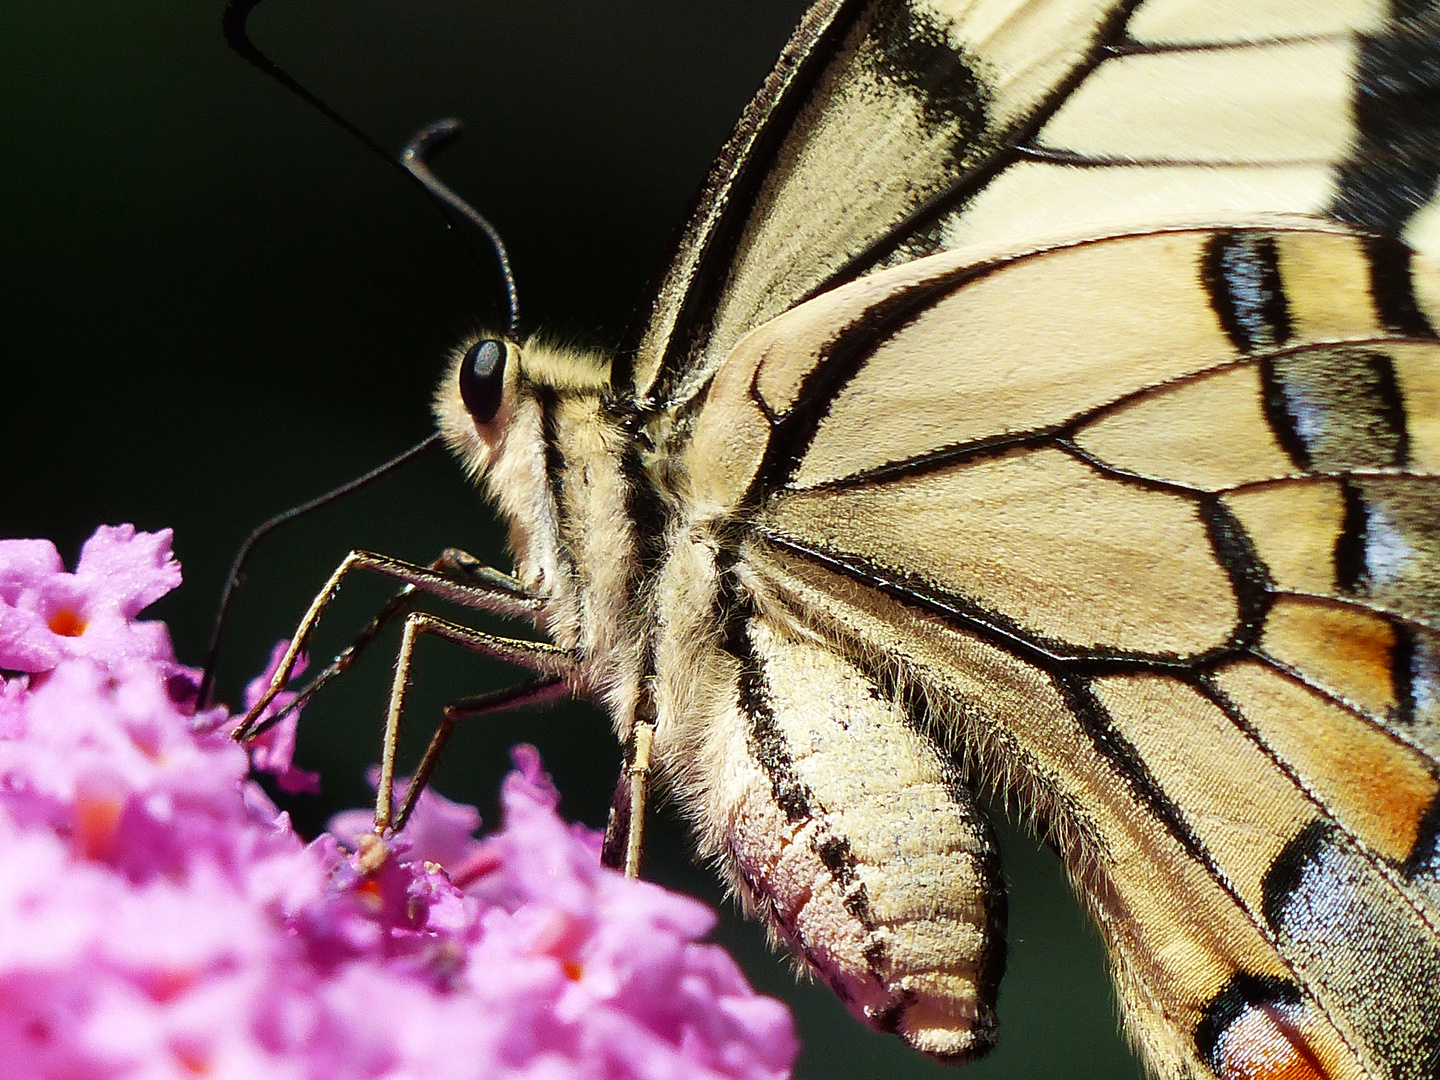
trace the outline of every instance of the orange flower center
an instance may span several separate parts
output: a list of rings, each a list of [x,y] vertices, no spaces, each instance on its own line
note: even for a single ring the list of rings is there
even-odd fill
[[[72,637],[77,637],[83,634],[87,628],[87,621],[77,612],[69,608],[60,608],[49,617],[48,624],[50,630],[59,636]]]

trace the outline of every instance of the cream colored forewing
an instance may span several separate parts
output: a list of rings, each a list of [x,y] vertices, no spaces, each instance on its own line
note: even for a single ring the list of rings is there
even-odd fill
[[[1400,16],[1379,0],[1148,0],[826,0],[812,9],[722,154],[656,292],[639,313],[616,370],[642,403],[670,404],[693,396],[744,333],[809,297],[864,273],[963,245],[1025,239],[1046,241],[1083,227],[1096,234],[1174,219],[1289,213],[1350,223],[1440,251],[1440,210],[1430,206],[1440,162],[1440,116],[1433,107],[1440,24],[1433,15]]]

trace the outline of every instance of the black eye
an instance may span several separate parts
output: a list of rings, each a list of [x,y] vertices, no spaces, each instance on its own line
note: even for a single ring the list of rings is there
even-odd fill
[[[504,384],[507,343],[497,339],[482,339],[469,347],[464,355],[458,374],[459,389],[466,408],[476,422],[486,424],[493,419],[501,403]]]

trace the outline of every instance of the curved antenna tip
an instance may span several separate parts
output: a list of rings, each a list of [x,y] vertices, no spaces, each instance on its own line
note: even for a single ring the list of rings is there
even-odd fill
[[[424,126],[413,135],[400,153],[400,163],[434,198],[456,213],[485,236],[494,254],[503,285],[508,312],[506,336],[515,340],[519,321],[518,293],[507,249],[498,231],[489,221],[434,174],[429,165],[429,158],[458,139],[465,129],[462,122],[454,118],[442,118]]]
[[[519,320],[517,291],[507,251],[497,232],[489,222],[429,170],[427,158],[458,138],[464,128],[460,121],[450,118],[438,120],[420,129],[396,158],[346,118],[292,77],[255,45],[248,32],[247,19],[264,0],[228,0],[221,19],[223,33],[231,49],[248,62],[295,94],[390,164],[400,169],[423,190],[449,224],[453,224],[449,211],[457,214],[485,235],[498,263],[504,287],[508,320],[506,336],[515,340]],[[456,234],[468,257],[479,266],[479,258],[463,235]]]
[[[457,118],[448,117],[435,120],[419,129],[401,151],[401,158],[406,164],[417,159],[423,162],[431,155],[437,153],[460,138],[464,134],[465,124]]]

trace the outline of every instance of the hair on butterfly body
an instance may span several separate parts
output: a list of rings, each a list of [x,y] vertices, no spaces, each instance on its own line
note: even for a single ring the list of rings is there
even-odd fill
[[[629,853],[634,859],[647,770],[657,772],[744,903],[864,1020],[947,1062],[979,1057],[993,1044],[1006,910],[994,839],[973,790],[996,787],[1053,839],[1106,940],[1129,1032],[1158,1076],[1430,1078],[1440,1054],[1440,450],[1440,113],[1440,20],[1429,8],[1328,4],[1231,10],[1173,1],[952,6],[924,0],[827,0],[812,8],[722,154],[673,257],[612,365],[537,343],[485,338],[462,351],[435,398],[439,429],[509,522],[514,577],[449,558],[428,569],[364,554],[350,561],[482,610],[534,619],[550,645],[501,639],[422,614],[408,615],[386,745],[393,748],[414,640],[431,633],[536,671],[528,700],[570,689],[603,702],[631,753]],[[404,823],[390,808],[388,754],[376,824]],[[292,654],[341,578],[338,572],[306,617]]]

